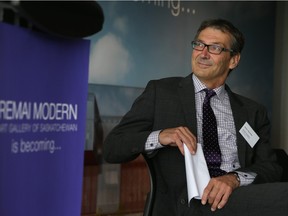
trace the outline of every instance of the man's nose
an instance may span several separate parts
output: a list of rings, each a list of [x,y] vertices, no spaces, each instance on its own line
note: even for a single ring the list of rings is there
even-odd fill
[[[205,47],[204,48],[201,52],[201,56],[204,57],[210,56],[209,52],[208,51],[208,47],[207,46]]]

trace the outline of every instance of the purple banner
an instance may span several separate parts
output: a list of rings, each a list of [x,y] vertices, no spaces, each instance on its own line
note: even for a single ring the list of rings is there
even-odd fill
[[[88,75],[89,51],[90,42],[86,40],[72,40],[57,38],[6,24],[0,22],[0,153],[0,215],[7,216],[16,216],[20,215],[31,216],[79,216],[81,211],[82,180],[83,172],[83,157],[85,138],[85,124]]]

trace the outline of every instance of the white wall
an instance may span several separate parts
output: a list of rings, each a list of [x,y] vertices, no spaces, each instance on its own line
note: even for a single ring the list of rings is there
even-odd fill
[[[288,154],[288,39],[288,2],[277,2],[276,21],[275,49],[274,70],[274,81],[273,104],[272,129],[272,143],[273,147],[284,148]]]

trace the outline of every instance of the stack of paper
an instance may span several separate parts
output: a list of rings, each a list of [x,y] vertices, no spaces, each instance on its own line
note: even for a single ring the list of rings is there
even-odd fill
[[[192,155],[189,151],[186,145],[184,144],[185,161],[186,173],[187,184],[188,192],[188,204],[192,198],[198,199],[202,199],[203,192],[208,183],[210,179],[210,177],[205,158],[203,152],[201,144],[197,144],[197,150],[195,155]]]

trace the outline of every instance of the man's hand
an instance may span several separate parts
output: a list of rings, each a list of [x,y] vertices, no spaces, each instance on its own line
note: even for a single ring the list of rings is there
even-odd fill
[[[216,209],[220,209],[224,207],[228,200],[233,190],[240,186],[240,183],[237,178],[234,174],[229,173],[227,174],[219,177],[213,178],[210,180],[207,186],[204,190],[204,192],[201,201],[204,206],[207,202],[211,205],[211,211],[215,211]]]
[[[159,135],[159,142],[163,145],[178,146],[179,149],[184,156],[184,148],[183,144],[185,143],[191,154],[195,154],[197,149],[197,143],[196,138],[187,127],[177,127],[175,128],[171,128],[162,130]]]

